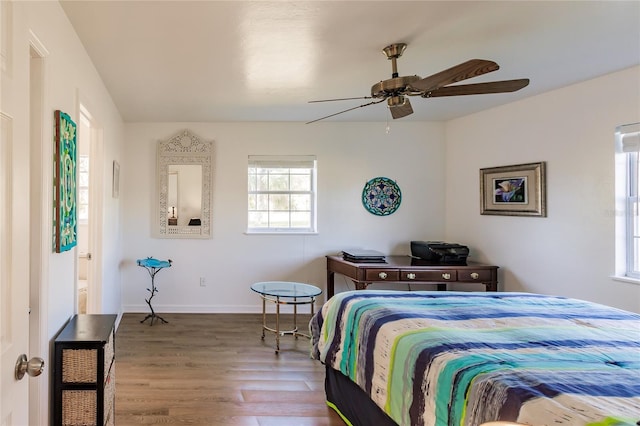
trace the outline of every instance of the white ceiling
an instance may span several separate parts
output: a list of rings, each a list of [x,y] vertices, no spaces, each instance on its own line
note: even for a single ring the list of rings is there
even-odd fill
[[[640,64],[640,1],[241,1],[60,1],[126,122],[211,121],[301,121],[305,122],[368,102],[361,100],[308,104],[312,100],[370,95],[371,85],[391,77],[391,64],[380,50],[390,43],[405,42],[409,46],[398,62],[399,75],[427,76],[473,58],[494,60],[501,69],[463,82],[469,83],[530,77],[531,84],[518,92],[428,99],[411,97],[415,113],[399,120],[447,120]],[[341,114],[329,120],[342,121],[384,121],[390,118],[385,102]]]

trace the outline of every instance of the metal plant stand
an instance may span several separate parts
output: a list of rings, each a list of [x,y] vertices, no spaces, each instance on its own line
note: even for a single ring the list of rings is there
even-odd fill
[[[144,259],[137,259],[137,265],[145,268],[151,277],[151,288],[146,288],[150,293],[150,297],[145,300],[149,307],[151,312],[140,322],[143,323],[149,318],[152,326],[155,319],[162,321],[164,323],[168,323],[168,321],[164,320],[161,316],[157,315],[153,309],[151,301],[158,289],[155,285],[155,275],[164,268],[171,267],[171,259],[165,261],[156,259],[151,257]]]

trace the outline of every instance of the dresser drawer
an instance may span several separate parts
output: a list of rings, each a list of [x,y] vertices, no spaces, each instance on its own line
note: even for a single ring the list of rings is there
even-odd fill
[[[365,281],[400,281],[400,275],[398,270],[378,269],[365,269]]]
[[[423,281],[442,282],[457,281],[457,270],[423,270],[425,271],[417,270],[401,270],[401,281]]]
[[[491,281],[492,275],[490,270],[462,270],[458,271],[458,281],[471,282],[475,281],[480,282],[484,282]]]

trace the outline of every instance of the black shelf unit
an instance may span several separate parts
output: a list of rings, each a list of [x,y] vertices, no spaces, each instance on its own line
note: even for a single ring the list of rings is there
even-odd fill
[[[105,426],[114,424],[115,374],[115,327],[116,315],[75,315],[54,339],[53,387],[54,405],[54,425],[66,426],[81,425]]]

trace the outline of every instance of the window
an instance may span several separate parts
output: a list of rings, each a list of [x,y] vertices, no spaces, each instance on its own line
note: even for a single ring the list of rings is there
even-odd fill
[[[316,233],[316,156],[249,156],[248,163],[248,233]]]
[[[85,155],[78,155],[78,201],[77,206],[78,222],[85,225],[88,221],[89,193],[89,156]]]
[[[640,168],[640,123],[620,126],[616,129],[616,212],[622,212],[616,215],[616,275],[633,279],[640,279]]]

